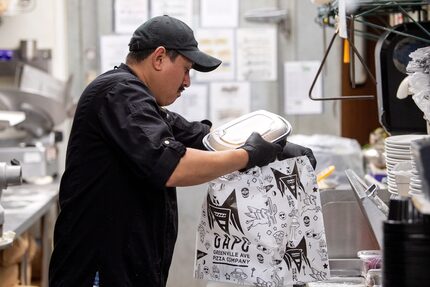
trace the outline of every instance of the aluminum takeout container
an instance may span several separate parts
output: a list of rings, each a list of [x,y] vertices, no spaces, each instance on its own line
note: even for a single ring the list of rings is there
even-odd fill
[[[260,110],[244,115],[217,128],[203,138],[203,143],[208,150],[217,151],[229,150],[238,148],[244,144],[252,132],[257,132],[266,140],[270,142],[278,142],[287,138],[292,130],[290,123],[285,119],[275,114],[263,110]]]

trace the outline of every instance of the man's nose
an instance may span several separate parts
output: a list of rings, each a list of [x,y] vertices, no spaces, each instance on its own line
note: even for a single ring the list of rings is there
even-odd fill
[[[183,82],[183,86],[185,87],[189,87],[191,84],[191,82],[190,75],[187,73],[184,78]]]

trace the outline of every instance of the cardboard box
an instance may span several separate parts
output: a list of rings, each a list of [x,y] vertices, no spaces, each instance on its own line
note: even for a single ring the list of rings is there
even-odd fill
[[[27,265],[26,278],[27,282],[32,282],[32,261],[36,261],[35,256],[39,248],[33,236],[27,233],[23,234],[15,239],[12,246],[4,250],[0,251],[0,287],[12,287],[19,286],[34,287],[38,286],[33,286],[19,285],[19,276],[20,264],[22,261],[24,256],[27,255]]]
[[[6,267],[2,266],[0,266],[0,287],[13,287],[18,286],[19,282],[19,266],[18,264],[14,264]]]
[[[0,253],[0,266],[6,267],[19,263],[22,259],[22,258],[29,247],[28,235],[29,234],[25,233],[20,236],[17,237],[14,241],[11,247],[5,249],[1,252]]]

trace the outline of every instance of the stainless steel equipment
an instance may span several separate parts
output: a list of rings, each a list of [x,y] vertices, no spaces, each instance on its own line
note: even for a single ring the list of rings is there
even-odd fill
[[[28,180],[46,176],[56,176],[58,172],[58,153],[56,145],[46,145],[40,144],[35,146],[17,147],[0,147],[0,161],[7,161],[12,158],[17,160],[22,163],[22,170],[23,178]]]
[[[376,250],[380,248],[377,237],[372,226],[367,217],[367,213],[363,213],[361,202],[357,202],[357,194],[352,187],[346,186],[335,189],[320,189],[322,210],[323,211],[327,242],[327,248],[330,262],[331,276],[356,277],[362,276],[362,271],[363,263],[357,256],[358,251],[365,250]],[[357,190],[364,192],[367,188],[361,181],[358,176],[351,176],[350,172],[349,177],[353,178],[354,185]],[[379,196],[384,204],[389,201],[390,194],[385,190],[380,190]]]
[[[11,185],[17,185],[21,184],[21,166],[17,165],[9,165],[3,162],[0,162],[0,200],[4,189]],[[4,247],[12,242],[12,240],[7,240],[3,239],[3,235],[4,213],[4,209],[0,203],[0,249],[4,248]]]
[[[351,189],[345,186],[345,188],[337,189],[324,189],[320,190],[321,198],[321,202],[327,241],[327,251],[328,251],[331,276],[352,277],[357,277],[361,276],[362,262],[357,256],[357,252],[361,250],[373,250],[378,248],[378,243],[369,225],[361,211],[358,205]]]
[[[0,78],[4,78],[6,77],[13,81],[16,79],[17,66],[22,65],[20,64],[25,63],[38,68],[45,71],[49,72],[51,63],[51,51],[47,49],[38,49],[36,41],[32,40],[21,40],[18,49],[0,49]],[[17,84],[16,82],[13,82],[8,85]]]
[[[66,112],[64,102],[59,101],[40,94],[18,89],[0,89],[0,110],[21,111],[26,114],[26,119],[21,123],[17,125],[18,128],[26,131],[36,137],[40,137],[50,132],[54,127],[56,125],[64,121],[66,117]]]
[[[368,187],[361,180],[352,170],[346,170],[345,172],[353,190],[360,207],[368,222],[371,227],[380,247],[382,247],[383,239],[383,222],[387,219],[388,213],[388,208],[386,204],[382,201],[376,193],[377,188],[378,187],[374,184]]]
[[[57,144],[62,138],[61,133],[54,131],[55,127],[63,122],[67,116],[66,106],[67,104],[69,83],[64,82],[54,78],[50,73],[51,59],[51,50],[38,50],[36,41],[21,41],[19,48],[14,50],[0,50],[0,111],[12,111],[24,113],[25,118],[19,122],[7,121],[7,113],[4,117],[6,124],[0,125],[0,161],[7,162],[15,158],[21,162],[22,168],[22,176],[24,180],[33,181],[36,177],[55,176],[58,171],[58,160]]]

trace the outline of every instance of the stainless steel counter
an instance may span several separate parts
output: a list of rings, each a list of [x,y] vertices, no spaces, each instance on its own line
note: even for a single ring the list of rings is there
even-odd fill
[[[10,187],[7,190],[3,191],[3,195],[1,199],[1,203],[5,210],[5,222],[3,228],[4,231],[14,231],[16,235],[20,235],[29,228],[45,214],[56,203],[58,196],[58,183],[51,183],[53,184],[41,185],[25,185]]]
[[[1,200],[1,204],[5,210],[5,220],[3,226],[4,232],[13,231],[18,236],[27,230],[41,219],[42,259],[42,287],[48,287],[48,273],[49,261],[52,250],[52,244],[53,228],[57,212],[56,206],[58,195],[58,182],[54,182],[46,185],[34,185],[26,184],[14,187],[13,186],[4,191]],[[21,283],[27,284],[26,280],[27,262],[26,256],[24,256],[21,266]]]

